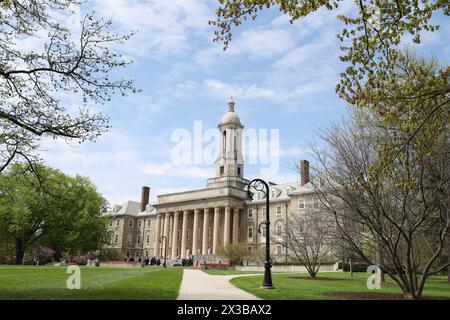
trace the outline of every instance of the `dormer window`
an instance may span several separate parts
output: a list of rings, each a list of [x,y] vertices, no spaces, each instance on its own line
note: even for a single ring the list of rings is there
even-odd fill
[[[271,193],[271,198],[275,198],[276,196],[276,190],[272,190]]]
[[[287,187],[286,190],[286,195],[290,195],[292,192],[292,191],[291,187]]]

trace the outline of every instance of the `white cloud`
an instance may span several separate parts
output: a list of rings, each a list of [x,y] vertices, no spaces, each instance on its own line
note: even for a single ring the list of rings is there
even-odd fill
[[[277,29],[269,28],[260,28],[256,29],[244,30],[235,41],[230,48],[230,54],[244,54],[253,57],[270,57],[278,55],[290,50],[295,46],[296,38],[292,31],[287,29],[275,28]]]
[[[101,14],[106,17],[112,17],[115,26],[123,32],[124,30],[131,31],[138,30],[138,34],[128,41],[126,46],[125,51],[136,56],[142,56],[163,57],[176,55],[182,53],[191,48],[192,37],[198,36],[205,37],[207,33],[208,25],[208,21],[212,16],[213,12],[207,0],[174,0],[170,1],[148,0],[143,1],[133,0],[95,0],[93,7],[97,14]]]
[[[204,82],[204,88],[213,94],[218,97],[222,100],[227,99],[231,96],[239,97],[239,99],[270,99],[276,97],[276,93],[270,88],[265,87],[261,87],[255,84],[245,85],[225,83],[218,80],[212,79],[206,79]]]

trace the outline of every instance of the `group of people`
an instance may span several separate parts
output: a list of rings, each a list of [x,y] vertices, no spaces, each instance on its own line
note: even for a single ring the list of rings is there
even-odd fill
[[[144,259],[143,259],[140,257],[137,258],[137,261],[135,258],[131,257],[128,257],[124,259],[124,261],[129,262],[133,262],[135,261],[140,262],[144,262],[145,265],[149,265],[154,266],[152,265],[160,266],[161,264],[161,260],[154,257],[151,258],[151,259],[147,257]]]

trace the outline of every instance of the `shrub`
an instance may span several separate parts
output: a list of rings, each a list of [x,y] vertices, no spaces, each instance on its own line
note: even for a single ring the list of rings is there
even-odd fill
[[[352,271],[355,272],[366,272],[369,265],[367,263],[355,262],[356,263],[352,263]],[[340,269],[346,272],[349,272],[350,270],[350,264],[347,262],[339,262],[338,270],[339,269]]]

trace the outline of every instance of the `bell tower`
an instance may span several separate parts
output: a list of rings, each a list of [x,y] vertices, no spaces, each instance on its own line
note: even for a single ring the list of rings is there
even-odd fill
[[[219,146],[217,159],[215,163],[216,165],[216,177],[236,177],[243,178],[244,170],[242,151],[242,134],[244,126],[242,125],[238,116],[235,111],[235,104],[232,97],[228,103],[228,111],[227,111],[218,125],[219,135]]]

